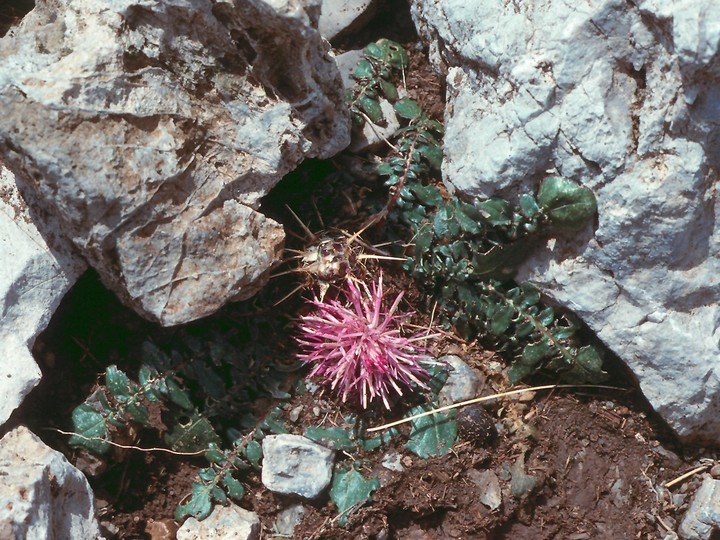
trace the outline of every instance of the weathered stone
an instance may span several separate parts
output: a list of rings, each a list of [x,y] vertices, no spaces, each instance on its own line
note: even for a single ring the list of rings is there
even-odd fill
[[[209,315],[229,300],[246,298],[258,291],[282,251],[284,236],[281,226],[259,212],[260,198],[305,157],[329,157],[349,144],[349,125],[340,78],[326,44],[316,29],[320,5],[291,0],[268,3],[261,0],[195,1],[79,0],[41,1],[0,44],[0,152],[14,171],[25,171],[46,208],[61,217],[62,229],[99,273],[104,283],[142,315],[168,326]]]
[[[39,438],[23,427],[18,427],[4,436],[0,441],[0,529],[0,538],[7,539],[40,540],[57,539],[96,540],[101,537],[95,514],[93,493],[84,475],[69,463],[62,454],[45,446]]]
[[[213,539],[220,540],[256,540],[260,537],[261,524],[257,515],[233,504],[226,506],[217,505],[209,516],[201,521],[191,517],[186,520],[177,532],[177,540]]]
[[[334,458],[334,451],[324,447],[302,436],[289,434],[269,435],[262,440],[263,453],[262,482],[267,489],[282,494],[293,494],[309,499],[313,499],[322,493],[328,486],[331,480]]]
[[[292,538],[295,527],[299,524],[306,509],[301,504],[294,504],[282,510],[278,513],[274,528],[277,534],[285,537]]]
[[[492,470],[487,470],[479,471],[475,469],[470,469],[467,474],[468,478],[478,487],[480,493],[479,498],[480,502],[486,506],[491,510],[495,510],[499,508],[502,503],[502,493],[498,477]]]
[[[693,497],[692,501],[679,527],[678,531],[679,537],[685,540],[709,540],[714,530],[720,529],[720,480],[716,480],[708,477],[703,482]]]
[[[598,221],[574,239],[562,238],[548,242],[521,270],[517,279],[533,281],[555,302],[573,309],[635,373],[646,397],[682,439],[720,443],[720,350],[720,287],[716,284],[720,268],[720,210],[716,193],[720,148],[717,144],[720,121],[720,25],[706,23],[716,6],[711,0],[678,3],[664,0],[629,3],[616,0],[568,2],[556,0],[536,0],[518,5],[498,0],[474,3],[446,0],[414,3],[413,12],[420,29],[434,43],[435,55],[448,69],[444,178],[450,188],[470,196],[515,196],[534,189],[549,170],[592,187],[598,199]]]
[[[326,39],[331,40],[338,39],[361,28],[374,14],[378,3],[373,0],[323,0],[322,2],[318,28],[320,32]]]
[[[0,163],[0,252],[2,256],[0,273],[0,426],[40,380],[41,372],[31,353],[35,338],[47,325],[60,300],[86,268],[85,263],[69,241],[57,233],[60,229],[57,221],[39,208],[31,191]],[[25,189],[18,189],[18,184]]]
[[[437,359],[441,362],[449,365],[449,375],[438,396],[440,404],[443,406],[468,400],[477,397],[484,383],[477,372],[471,368],[457,355],[447,355]]]

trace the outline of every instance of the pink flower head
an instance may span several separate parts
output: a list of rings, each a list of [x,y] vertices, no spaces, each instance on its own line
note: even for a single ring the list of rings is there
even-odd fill
[[[363,282],[362,292],[352,279],[345,280],[346,286],[342,291],[349,301],[345,304],[332,299],[310,301],[316,309],[314,314],[301,317],[300,335],[297,339],[303,350],[298,356],[301,361],[314,364],[309,377],[319,377],[340,393],[344,403],[349,395],[358,398],[363,408],[367,408],[370,403],[377,398],[381,398],[386,408],[390,409],[389,394],[393,391],[399,395],[413,383],[422,388],[429,389],[423,381],[429,378],[428,372],[419,362],[429,360],[426,347],[414,344],[430,337],[425,331],[409,337],[403,337],[399,327],[411,314],[395,314],[403,295],[402,291],[387,311],[383,311],[383,297],[382,274],[377,283],[373,283],[371,292]]]

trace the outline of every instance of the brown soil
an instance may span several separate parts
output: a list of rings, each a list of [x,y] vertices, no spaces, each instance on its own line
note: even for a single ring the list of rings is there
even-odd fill
[[[486,430],[465,430],[448,456],[423,460],[407,451],[403,435],[380,451],[355,453],[340,458],[362,462],[364,476],[377,475],[383,484],[366,504],[351,515],[345,527],[336,524],[337,511],[327,498],[304,505],[307,510],[293,537],[312,539],[533,539],[657,539],[676,526],[698,479],[692,478],[675,488],[682,496],[673,498],[662,484],[694,466],[702,450],[680,447],[650,412],[631,379],[612,361],[608,362],[614,376],[609,385],[629,389],[541,393],[496,402],[476,414],[498,427],[498,435],[486,437]],[[176,332],[187,330],[200,337],[214,330],[248,332],[255,345],[268,347],[264,353],[253,359],[261,363],[292,356],[292,345],[288,340],[289,316],[303,308],[299,294],[277,307],[272,305],[298,284],[293,278],[273,280],[259,300],[230,306],[214,317],[183,329],[162,329],[135,316],[102,287],[96,275],[90,271],[68,295],[45,333],[37,341],[34,352],[43,371],[43,380],[4,429],[23,423],[88,473],[97,497],[100,517],[112,539],[171,539],[178,525],[172,518],[176,505],[187,495],[203,461],[160,452],[117,450],[100,460],[67,446],[67,437],[54,429],[69,430],[71,410],[87,397],[107,365],[115,363],[130,374],[138,368],[137,349],[143,340],[172,341]],[[266,210],[281,219],[301,237],[305,236],[282,205],[288,201],[313,232],[334,223],[350,230],[364,222],[374,193],[384,193],[372,179],[348,186],[336,172],[328,182],[331,165],[312,163],[297,171],[267,199]],[[409,28],[406,14],[398,20],[400,1],[382,10],[366,35],[355,38],[360,44],[385,35],[402,41],[412,54],[407,89],[429,111],[440,117],[444,103],[441,84]],[[295,393],[283,403],[284,417],[292,432],[301,433],[306,426],[340,424],[348,409],[328,396]],[[502,360],[476,343],[463,343],[449,335],[437,344],[437,353],[456,352],[485,376],[488,392],[507,389]],[[263,487],[255,471],[242,478],[247,493],[240,505],[259,514],[265,539],[271,537],[278,512],[296,501],[275,495]],[[411,281],[398,267],[384,265],[390,289],[407,291],[408,307],[418,311],[415,323],[427,324],[430,317]],[[493,471],[501,484],[502,504],[494,511],[482,502],[478,477],[480,471]],[[158,432],[142,429],[126,441],[136,447],[163,446],[161,418]],[[512,473],[519,467],[536,481],[534,488],[513,494]],[[392,452],[400,454],[404,472],[394,472],[380,466],[381,457]],[[260,416],[275,402],[256,398],[243,406]],[[294,422],[287,418],[300,406],[301,414]],[[290,238],[289,243],[300,248],[304,242]],[[347,208],[348,199],[365,203]],[[368,242],[381,232],[367,231]],[[384,419],[380,417],[370,420],[375,426]]]

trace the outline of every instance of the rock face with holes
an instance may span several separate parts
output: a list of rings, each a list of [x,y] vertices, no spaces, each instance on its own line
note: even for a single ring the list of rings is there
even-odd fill
[[[58,233],[60,227],[58,221],[39,208],[32,192],[0,163],[0,252],[2,259],[0,266],[0,426],[4,423],[40,379],[41,374],[31,352],[36,337],[47,325],[61,299],[87,266],[71,243]],[[18,184],[26,187],[21,193]]]
[[[344,107],[340,75],[317,28],[320,4],[290,0],[267,3],[261,0],[191,1],[84,0],[38,1],[34,10],[0,42],[0,154],[14,172],[23,172],[48,211],[59,217],[62,230],[124,302],[149,319],[171,326],[213,313],[227,301],[251,296],[265,283],[270,266],[278,260],[285,239],[281,226],[259,212],[261,197],[305,157],[328,158],[349,143],[349,119]]]
[[[444,179],[449,188],[469,196],[514,196],[534,189],[549,170],[594,188],[599,203],[598,220],[576,238],[561,238],[542,247],[521,270],[518,279],[536,282],[553,301],[573,309],[634,372],[647,398],[683,440],[720,442],[720,288],[717,281],[720,270],[720,206],[717,199],[717,170],[720,160],[720,25],[710,24],[717,6],[712,0],[577,1],[535,0],[526,2],[441,0],[437,2],[414,2],[413,11],[419,30],[433,45],[433,58],[447,74],[447,98]]]
[[[4,539],[19,539],[36,540],[59,539],[95,540],[102,538],[95,515],[94,497],[87,480],[81,472],[70,465],[62,454],[45,446],[39,438],[22,426],[5,435],[0,441],[0,475],[3,479],[0,485],[0,537]]]

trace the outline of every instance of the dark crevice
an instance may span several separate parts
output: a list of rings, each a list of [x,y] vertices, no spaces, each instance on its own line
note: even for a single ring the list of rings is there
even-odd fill
[[[35,7],[35,0],[7,0],[0,3],[0,37],[5,36],[10,28],[18,24],[22,19],[26,15]]]

